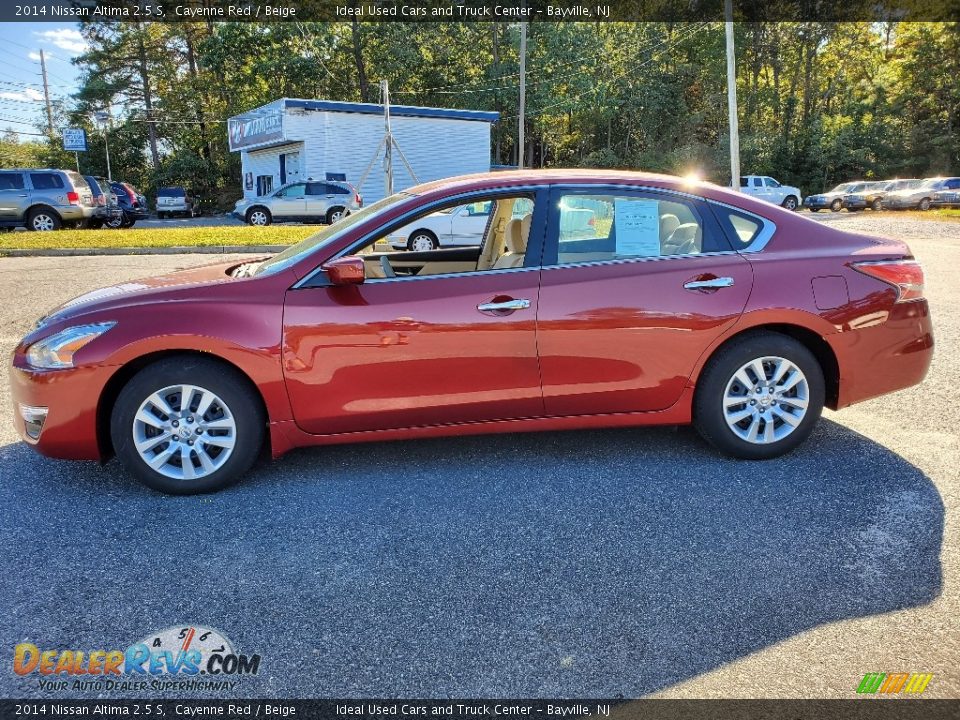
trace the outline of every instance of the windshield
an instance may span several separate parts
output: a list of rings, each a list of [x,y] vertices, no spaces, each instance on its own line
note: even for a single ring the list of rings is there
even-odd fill
[[[260,264],[255,273],[256,275],[269,274],[283,270],[298,262],[308,255],[340,238],[344,232],[400,203],[408,200],[413,196],[406,193],[396,193],[358,211],[345,216],[334,224],[325,226],[317,232]]]

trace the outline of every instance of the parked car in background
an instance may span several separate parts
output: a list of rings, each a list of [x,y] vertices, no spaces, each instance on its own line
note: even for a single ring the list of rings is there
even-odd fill
[[[120,214],[108,220],[105,225],[112,228],[128,228],[133,226],[137,220],[149,218],[149,213],[146,198],[141,194],[129,183],[114,180],[111,187],[117,197]]]
[[[783,185],[776,180],[768,176],[747,175],[740,178],[741,192],[752,196],[781,206],[789,210],[795,210],[802,204],[802,194],[797,187]]]
[[[334,223],[346,215],[361,208],[363,203],[359,191],[347,182],[337,181],[309,181],[290,183],[268,195],[250,199],[245,198],[238,201],[231,215],[251,225],[264,226],[276,222]]]
[[[300,446],[486,433],[692,423],[722,453],[751,460],[774,459],[800,446],[816,426],[824,406],[837,409],[920,383],[930,367],[934,341],[922,270],[905,242],[843,231],[725,188],[657,175],[599,170],[525,171],[457,177],[416,186],[366,207],[274,256],[243,264],[233,260],[91,292],[59,307],[37,323],[13,350],[10,386],[17,433],[35,450],[54,457],[102,461],[114,453],[128,472],[153,489],[180,494],[215,491],[239,479],[267,447],[274,457]],[[416,252],[379,250],[392,231],[451,207],[492,205],[480,245]],[[582,199],[595,204],[593,234],[584,238],[580,219],[567,223],[564,214],[583,207]]]
[[[159,188],[157,192],[156,213],[158,219],[176,215],[185,215],[189,217],[195,217],[195,201],[183,187],[177,186]]]
[[[885,196],[887,186],[891,183],[887,181],[871,181],[867,182],[854,183],[843,197],[843,205],[847,210],[853,212],[869,208],[874,211],[882,210],[882,201]]]
[[[413,224],[402,227],[389,236],[389,244],[396,249],[405,249],[415,251],[427,251],[443,247],[472,246],[480,245],[490,214],[491,202],[482,202],[448,208],[429,214]]]
[[[832,212],[838,212],[842,209],[843,203],[843,195],[856,184],[849,182],[840,184],[827,192],[808,196],[803,201],[803,206],[814,212],[829,208]]]
[[[898,190],[887,193],[883,201],[883,207],[896,210],[910,209],[929,210],[935,193],[942,188],[943,178],[926,178],[913,187]]]
[[[0,172],[0,227],[12,228],[22,226],[34,231],[48,231],[84,225],[97,214],[98,208],[92,190],[83,176],[71,170],[53,169],[5,169]]]
[[[950,177],[944,179],[942,186],[934,194],[931,203],[933,207],[960,207],[960,177]]]
[[[91,189],[98,210],[93,217],[87,221],[86,226],[91,229],[99,229],[111,219],[117,217],[120,213],[117,196],[110,187],[110,183],[106,178],[86,175],[84,177]]]

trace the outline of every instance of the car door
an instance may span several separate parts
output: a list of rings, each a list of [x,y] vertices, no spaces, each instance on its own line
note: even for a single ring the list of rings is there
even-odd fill
[[[332,190],[326,183],[320,182],[310,182],[306,183],[305,200],[306,213],[310,216],[317,218],[324,218],[334,198]]]
[[[306,183],[296,183],[280,189],[272,197],[269,205],[272,216],[284,218],[302,217],[306,215]]]
[[[25,186],[23,173],[15,171],[0,172],[0,221],[9,222],[22,220],[28,203],[29,193]]]
[[[309,433],[326,434],[541,416],[543,407],[536,343],[536,320],[539,286],[539,262],[545,210],[531,220],[524,266],[421,276],[370,278],[360,285],[337,286],[326,283],[322,272],[317,279],[287,292],[284,311],[283,368],[297,426]],[[385,225],[369,239],[372,245],[398,228]],[[400,251],[393,258],[398,261],[408,254]]]
[[[764,177],[763,180],[766,199],[776,204],[782,204],[786,197],[786,192],[782,187],[780,183],[772,178],[768,177]]]
[[[706,202],[652,189],[599,188],[558,188],[551,194],[537,324],[545,409],[552,416],[663,410],[678,401],[699,357],[713,341],[737,321],[753,287],[751,265],[731,247]],[[564,235],[562,214],[587,200],[595,210],[595,238],[583,238],[582,234]]]

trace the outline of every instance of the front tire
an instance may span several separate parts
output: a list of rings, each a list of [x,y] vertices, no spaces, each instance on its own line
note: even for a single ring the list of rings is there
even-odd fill
[[[807,438],[821,415],[825,394],[823,372],[815,356],[800,342],[779,333],[756,332],[731,341],[710,360],[697,383],[694,405],[694,425],[702,436],[724,454],[743,459],[760,460],[775,458],[793,450]]]
[[[798,200],[794,195],[789,195],[783,200],[782,206],[786,209],[791,211],[795,211],[798,206]]]
[[[265,207],[254,207],[249,210],[246,215],[246,221],[250,226],[264,227],[272,223],[272,215]]]
[[[181,356],[158,361],[137,373],[122,390],[112,410],[110,426],[114,450],[123,466],[145,485],[160,492],[183,495],[217,491],[234,483],[254,464],[263,443],[266,419],[259,399],[245,378],[232,368],[216,361],[201,357]]]
[[[842,200],[836,199],[831,203],[830,208],[832,212],[839,212],[842,208]]]
[[[918,209],[922,211],[928,211],[931,206],[931,202],[929,198],[923,198],[919,204]]]
[[[408,240],[407,246],[408,250],[416,252],[425,252],[437,249],[439,248],[439,242],[435,235],[431,232],[426,230],[418,230],[411,234]]]
[[[878,198],[873,200],[871,204],[871,210],[875,212],[882,210],[882,200]]]

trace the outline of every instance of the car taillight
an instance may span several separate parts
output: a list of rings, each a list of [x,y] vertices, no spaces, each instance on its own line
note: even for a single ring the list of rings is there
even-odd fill
[[[104,195],[101,195],[97,196],[96,201],[98,206],[105,206],[106,204],[106,196]]]
[[[924,298],[924,278],[922,268],[915,260],[903,260],[876,261],[853,263],[852,267],[860,272],[895,286],[898,290],[899,296],[896,302],[906,302]]]
[[[358,207],[362,207],[362,198],[360,194],[359,193],[355,193],[355,201],[358,206]]]
[[[80,197],[78,193],[74,191],[67,191],[67,199],[70,204],[79,205],[80,203]]]

